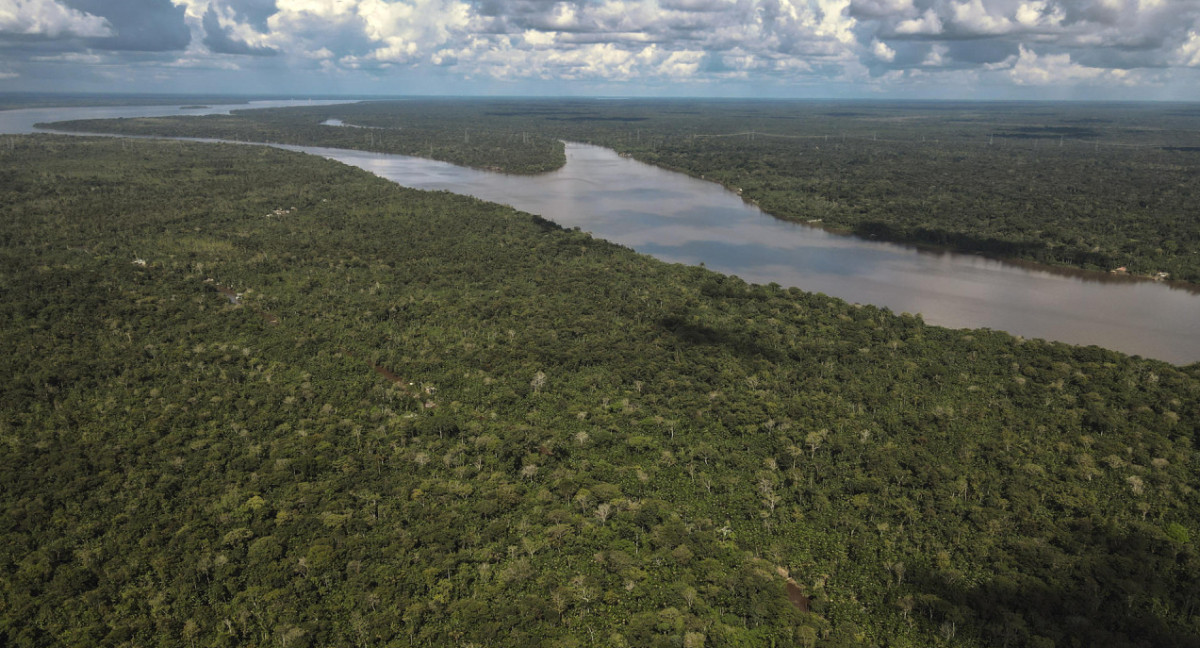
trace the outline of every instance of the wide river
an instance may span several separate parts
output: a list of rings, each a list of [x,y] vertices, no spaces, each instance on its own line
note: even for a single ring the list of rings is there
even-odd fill
[[[534,177],[507,175],[466,168],[422,158],[313,147],[288,147],[357,166],[411,188],[451,191],[509,205],[668,261],[701,265],[757,283],[770,282],[921,315],[927,323],[956,328],[992,328],[1018,335],[1100,346],[1180,364],[1200,361],[1200,293],[1193,288],[1096,272],[1068,271],[998,261],[978,256],[919,250],[906,246],[869,241],[775,219],[720,186],[624,158],[605,148],[567,143],[567,164],[558,171]],[[36,122],[109,117],[223,113],[231,109],[285,105],[311,105],[307,102],[259,102],[241,105],[182,110],[178,106],[38,109],[0,112],[0,133],[30,132]]]

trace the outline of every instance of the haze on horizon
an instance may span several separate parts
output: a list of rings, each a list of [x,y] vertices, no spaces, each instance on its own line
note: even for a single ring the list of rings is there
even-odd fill
[[[581,95],[844,98],[1200,100],[1200,0],[52,0],[0,0],[0,92],[115,92],[360,95]]]

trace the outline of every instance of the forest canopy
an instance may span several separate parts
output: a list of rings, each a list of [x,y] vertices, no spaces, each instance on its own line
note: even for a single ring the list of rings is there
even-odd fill
[[[6,380],[0,384],[0,644],[11,646],[351,646],[763,646],[1200,645],[1200,512],[1196,431],[1200,426],[1200,366],[1179,367],[1099,349],[927,326],[919,318],[662,262],[512,209],[450,194],[413,191],[325,159],[262,147],[43,135],[11,138],[0,151],[0,336]]]
[[[1200,282],[1200,222],[1195,207],[1200,189],[1200,111],[1192,104],[949,103],[704,100],[488,99],[414,99],[329,106],[237,111],[231,116],[150,118],[56,123],[54,128],[92,132],[178,135],[354,148],[420,156],[511,173],[540,173],[563,165],[561,139],[601,144],[643,161],[722,183],[777,217],[869,237],[1105,271],[1123,267],[1137,274]],[[353,127],[323,125],[331,118]]]

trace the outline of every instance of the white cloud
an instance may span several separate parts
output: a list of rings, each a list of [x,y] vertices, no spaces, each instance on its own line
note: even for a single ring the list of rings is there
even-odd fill
[[[107,37],[112,35],[111,25],[104,18],[66,7],[55,0],[1,0],[0,5],[0,33],[10,33],[43,36],[53,38],[64,36],[95,37]]]
[[[942,33],[943,29],[943,24],[936,12],[932,9],[928,9],[918,18],[914,18],[902,21],[896,25],[894,30],[896,34],[905,35],[936,35]]]
[[[931,49],[920,65],[927,67],[942,67],[945,63],[945,57],[949,51],[949,47],[940,43],[932,45]]]
[[[252,47],[269,47],[278,46],[280,39],[269,33],[261,33],[248,24],[238,21],[231,10],[227,8],[218,12],[221,26],[227,29],[230,36]]]
[[[215,0],[171,0],[175,5],[185,7],[185,20],[192,34],[191,42],[184,54],[184,58],[201,56],[206,53],[211,54],[230,53],[227,47],[214,47],[212,39],[236,44],[238,49],[257,50],[261,53],[277,51],[281,41],[285,43],[289,41],[279,32],[261,32],[248,23],[241,21],[233,7]],[[215,18],[216,26],[220,28],[221,34],[209,34],[209,28],[205,22],[206,18]]]
[[[876,39],[872,44],[871,51],[874,57],[882,61],[889,62],[894,61],[896,54],[895,50],[894,50],[885,43]]]
[[[1072,61],[1070,54],[1039,55],[1033,51],[1021,46],[1018,54],[1007,74],[1017,85],[1044,86],[1055,84],[1075,84],[1093,82],[1102,82],[1110,84],[1130,84],[1138,81],[1137,76],[1127,70],[1084,66]]]
[[[1011,21],[1002,15],[993,15],[983,3],[982,0],[969,0],[965,2],[952,4],[952,9],[955,22],[968,31],[977,34],[1001,34],[1007,32],[1011,27]]]
[[[1026,28],[1051,27],[1059,27],[1066,16],[1065,12],[1060,6],[1052,4],[1046,0],[1037,0],[1029,2],[1022,2],[1018,7],[1015,13],[1015,19],[1018,24]]]
[[[465,47],[455,50],[440,50],[432,57],[437,65],[451,61],[460,68],[500,79],[531,78],[539,79],[594,80],[624,81],[639,78],[654,78],[671,80],[690,79],[695,77],[706,54],[699,50],[685,50],[667,51],[653,44],[636,49],[627,49],[612,43],[594,43],[568,48],[525,49],[519,46],[520,40],[505,37],[493,39],[474,39]]]
[[[364,32],[372,41],[388,43],[389,48],[403,42],[406,49],[409,43],[419,46],[444,42],[467,26],[469,19],[469,7],[466,3],[455,0],[412,0],[408,2],[385,2],[381,0],[361,0],[356,12],[366,26]]]
[[[192,38],[178,65],[201,67],[216,52],[237,55],[236,47],[279,54],[270,65],[380,80],[423,68],[449,80],[585,80],[598,89],[604,82],[699,83],[737,79],[783,84],[924,84],[934,88],[955,73],[962,83],[970,72],[993,81],[1036,88],[1056,84],[1119,85],[1156,79],[1154,70],[1200,68],[1200,0],[170,0],[185,11]],[[67,8],[62,0],[0,0],[0,31],[47,36],[107,35],[123,30],[123,23]],[[18,47],[6,50],[5,68],[23,74],[22,62],[45,62],[58,53],[41,42],[17,55]],[[114,57],[88,42],[105,60],[76,59],[78,66],[112,66]],[[242,58],[237,63],[249,70],[264,64]],[[59,51],[80,49],[77,41]]]
[[[1200,33],[1194,30],[1188,32],[1188,38],[1178,49],[1175,54],[1173,62],[1179,65],[1190,67],[1200,67]]]
[[[328,18],[334,18],[346,16],[352,13],[358,4],[358,0],[276,0],[276,7],[278,13],[308,14],[319,17]]]
[[[210,2],[209,0],[172,0],[173,4],[184,7],[186,17],[199,21],[208,10]]]
[[[461,36],[432,51],[429,60],[438,65],[453,65],[461,73],[507,78],[553,78],[557,75],[615,80],[645,77],[665,79],[745,78],[752,74],[794,75],[812,69],[811,60],[825,63],[851,61],[862,48],[855,37],[856,19],[849,15],[850,0],[650,0],[646,1],[604,0],[582,3],[561,2],[536,6],[524,0],[496,0],[500,5],[489,7],[489,15],[472,14]]]
[[[539,48],[549,47],[555,44],[558,32],[547,32],[530,29],[527,29],[522,35],[525,42],[532,47]]]
[[[455,40],[465,38],[472,17],[470,4],[459,0],[276,0],[276,11],[266,22],[273,36],[263,43],[308,58],[333,58],[315,54],[324,50],[334,52],[336,57],[352,68],[415,62],[431,58],[438,49]]]
[[[657,75],[677,78],[690,78],[695,74],[704,55],[703,51],[677,51],[671,53],[657,68]]]
[[[820,27],[814,31],[819,36],[832,36],[842,43],[849,45],[855,43],[855,37],[852,30],[857,21],[848,15],[847,10],[851,4],[851,0],[817,0],[821,15]]]
[[[1003,60],[996,62],[983,64],[982,68],[987,71],[1010,70],[1015,66],[1018,60],[1018,55],[1010,55]]]

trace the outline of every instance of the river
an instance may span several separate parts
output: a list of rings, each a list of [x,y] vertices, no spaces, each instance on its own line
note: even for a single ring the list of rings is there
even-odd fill
[[[568,142],[566,166],[541,176],[515,176],[459,167],[422,158],[313,147],[283,146],[354,165],[411,188],[451,191],[509,205],[671,262],[698,264],[757,283],[775,283],[827,294],[853,302],[884,306],[896,312],[920,313],[927,323],[956,328],[991,328],[1019,335],[1103,347],[1180,364],[1200,361],[1200,294],[1192,287],[1095,272],[1063,270],[865,240],[775,219],[718,185],[620,157],[609,149]],[[0,133],[30,132],[36,122],[111,117],[225,113],[231,109],[311,104],[307,102],[256,102],[251,104],[182,110],[177,106],[38,109],[0,112]]]

